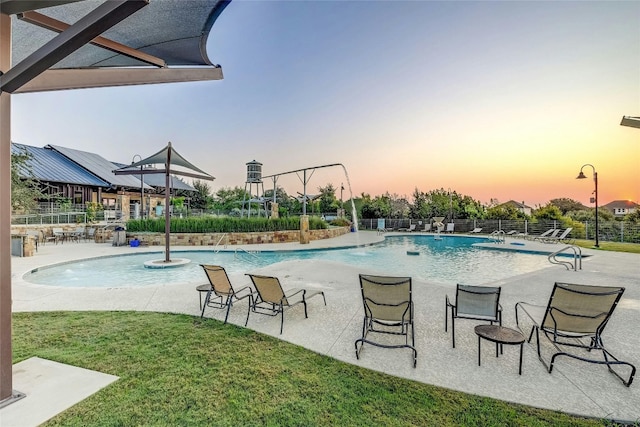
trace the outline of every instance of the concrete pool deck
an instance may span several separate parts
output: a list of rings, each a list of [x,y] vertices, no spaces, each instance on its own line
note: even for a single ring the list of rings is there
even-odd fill
[[[503,355],[495,358],[495,346],[482,345],[482,366],[478,366],[478,346],[473,321],[456,322],[456,349],[451,348],[451,334],[444,331],[445,295],[455,296],[455,287],[414,280],[417,368],[412,368],[410,350],[387,350],[368,345],[363,350],[359,361],[355,358],[354,341],[361,336],[362,305],[358,280],[358,273],[384,273],[384,265],[379,272],[369,272],[337,262],[310,260],[295,260],[282,262],[246,272],[279,276],[285,288],[302,287],[325,290],[327,307],[316,297],[308,302],[309,318],[305,319],[300,306],[285,313],[284,333],[279,335],[280,319],[252,314],[247,327],[346,362],[421,382],[506,401],[585,416],[623,421],[640,421],[640,385],[636,382],[627,388],[603,366],[560,358],[550,375],[538,359],[533,344],[525,344],[522,376],[518,375],[518,347],[505,346]],[[66,243],[62,245],[44,244],[33,258],[12,258],[13,312],[67,310],[128,310],[182,313],[199,316],[199,302],[195,286],[206,282],[204,275],[199,283],[178,283],[132,288],[66,288],[31,284],[22,279],[23,274],[37,267],[88,257],[162,251],[159,247],[133,248],[91,243]],[[545,306],[555,281],[596,285],[623,286],[627,289],[604,334],[605,344],[614,355],[640,368],[640,335],[635,332],[640,323],[640,255],[634,254],[585,250],[582,270],[575,272],[553,264],[540,270],[490,283],[502,286],[503,326],[515,327],[514,304],[521,300]],[[247,250],[277,250],[318,249],[372,244],[385,238],[375,232],[364,231],[304,245],[296,243],[239,246]],[[29,411],[45,410],[50,400],[29,403],[28,397],[0,410],[0,425],[24,425],[9,417],[7,407],[16,416]],[[531,251],[562,247],[552,244],[508,239],[503,248]],[[244,327],[247,303],[244,299],[231,310],[229,321]],[[243,274],[229,274],[235,286],[250,285],[250,279]],[[224,310],[208,309],[205,316],[224,320]],[[67,408],[50,408],[45,420]],[[20,378],[14,373],[14,388],[20,391]],[[212,248],[173,247],[174,251]],[[514,241],[525,245],[510,245]]]

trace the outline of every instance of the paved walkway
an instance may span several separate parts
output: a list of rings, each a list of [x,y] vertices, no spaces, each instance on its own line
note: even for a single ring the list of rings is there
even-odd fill
[[[640,381],[626,387],[604,367],[563,358],[557,362],[551,375],[538,360],[533,345],[525,344],[522,376],[518,375],[518,347],[505,346],[503,355],[496,359],[493,345],[483,345],[482,367],[477,365],[477,338],[473,331],[474,321],[456,322],[456,349],[451,349],[451,336],[444,331],[445,294],[455,295],[455,288],[415,280],[417,368],[412,367],[410,350],[386,350],[366,345],[357,361],[353,344],[361,332],[362,311],[358,277],[359,269],[342,263],[312,260],[279,262],[250,272],[279,276],[285,287],[305,287],[325,290],[327,307],[317,297],[309,301],[309,319],[304,319],[301,306],[285,313],[284,333],[279,335],[279,319],[256,315],[251,316],[248,327],[349,363],[422,382],[512,402],[592,417],[631,421],[640,420]],[[72,310],[132,310],[200,314],[195,286],[202,283],[183,283],[123,289],[60,288],[27,283],[21,276],[34,268],[79,258],[145,251],[159,251],[159,247],[143,248],[113,247],[108,244],[82,243],[41,246],[36,256],[28,258],[13,258],[13,311]],[[636,330],[640,324],[640,255],[623,253],[585,251],[592,256],[583,260],[583,270],[575,272],[556,265],[493,283],[502,286],[503,325],[515,327],[514,304],[519,300],[545,305],[555,281],[599,285],[623,285],[627,289],[604,334],[605,342],[613,354],[640,367],[640,335]],[[385,238],[374,232],[357,232],[326,241],[314,241],[308,245],[292,244],[243,246],[244,249],[309,249],[370,244]],[[246,307],[246,299],[231,310],[230,322],[244,326]],[[547,244],[526,241],[524,246],[509,245],[508,240],[505,248],[533,250],[551,247]],[[232,274],[230,279],[237,287],[251,283],[244,274]],[[207,315],[223,320],[223,310],[208,309]]]

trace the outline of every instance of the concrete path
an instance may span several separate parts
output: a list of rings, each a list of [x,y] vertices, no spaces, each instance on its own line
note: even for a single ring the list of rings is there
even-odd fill
[[[518,374],[518,347],[505,346],[503,355],[495,358],[495,347],[487,342],[482,345],[482,366],[478,366],[478,344],[473,321],[456,322],[456,349],[451,348],[451,334],[444,331],[445,295],[455,296],[455,287],[414,280],[416,336],[419,363],[413,369],[409,350],[387,350],[368,345],[363,350],[359,361],[355,358],[354,341],[361,335],[362,305],[357,274],[366,272],[343,263],[312,260],[283,262],[247,272],[279,276],[285,288],[305,287],[325,290],[327,307],[319,297],[309,300],[309,318],[305,320],[302,307],[298,306],[285,313],[284,333],[279,335],[279,319],[257,315],[250,316],[248,327],[349,363],[422,382],[507,401],[591,417],[628,421],[640,421],[640,381],[626,387],[603,366],[581,363],[565,357],[557,361],[552,374],[548,373],[538,359],[533,345],[525,344],[522,376]],[[82,243],[41,246],[36,256],[28,258],[13,258],[13,311],[76,310],[132,310],[183,313],[199,316],[198,296],[195,286],[206,282],[203,272],[203,282],[159,285],[140,288],[64,288],[31,284],[22,279],[22,275],[34,268],[80,258],[144,251],[159,251],[159,247],[143,248],[113,247],[108,244]],[[568,271],[563,266],[551,265],[538,271],[498,281],[490,284],[502,286],[501,303],[504,308],[503,326],[515,327],[514,304],[519,301],[546,305],[555,281],[595,285],[626,286],[626,291],[604,334],[605,343],[614,355],[640,368],[640,335],[636,331],[640,323],[640,255],[612,252],[584,251],[589,257],[584,259],[582,271]],[[312,249],[372,244],[385,238],[374,232],[361,231],[325,241],[315,241],[307,245],[293,244],[242,246],[247,249]],[[560,246],[527,241],[506,239],[505,249],[535,251]],[[244,326],[247,301],[243,301],[232,309],[229,322]],[[249,285],[251,280],[243,274],[232,274],[229,279],[237,286]],[[207,315],[223,321],[224,310],[208,309]],[[0,420],[4,421],[5,410],[0,410]],[[526,245],[509,245],[516,242]]]

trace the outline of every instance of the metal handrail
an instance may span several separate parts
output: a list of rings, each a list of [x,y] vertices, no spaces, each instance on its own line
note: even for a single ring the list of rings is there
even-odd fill
[[[552,264],[556,264],[563,265],[568,270],[572,270],[577,271],[582,269],[582,252],[580,247],[573,245],[568,245],[548,255],[548,259]],[[562,261],[555,258],[561,253],[569,250],[570,248],[573,252],[573,263],[566,261]]]
[[[260,259],[261,258],[257,255],[255,255],[260,253],[260,251],[248,251],[242,248],[236,248],[234,252],[234,258],[237,257],[238,251],[243,252],[256,258],[256,259]]]
[[[502,230],[494,230],[488,237],[489,239],[494,241],[494,243],[505,243],[506,237],[506,233]]]
[[[217,253],[221,250],[219,249],[215,250],[217,249],[223,239],[227,236],[227,233],[223,233],[218,241],[214,247],[214,253]],[[224,247],[226,250],[227,245],[225,243]]]

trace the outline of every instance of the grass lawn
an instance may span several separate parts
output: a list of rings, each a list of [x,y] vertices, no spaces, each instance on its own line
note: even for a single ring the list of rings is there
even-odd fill
[[[585,426],[610,425],[606,420],[591,420],[472,395],[398,378],[351,365],[250,330],[208,319],[201,321],[191,316],[140,312],[53,312],[49,313],[13,313],[13,363],[35,356],[119,376],[119,380],[51,420],[44,425],[103,426],[371,426]]]
[[[599,250],[623,252],[635,253],[640,254],[640,244],[632,243],[628,243],[605,241],[599,241]],[[598,250],[594,245],[595,244],[593,240],[584,240],[578,239],[572,244],[582,247],[591,249]]]

